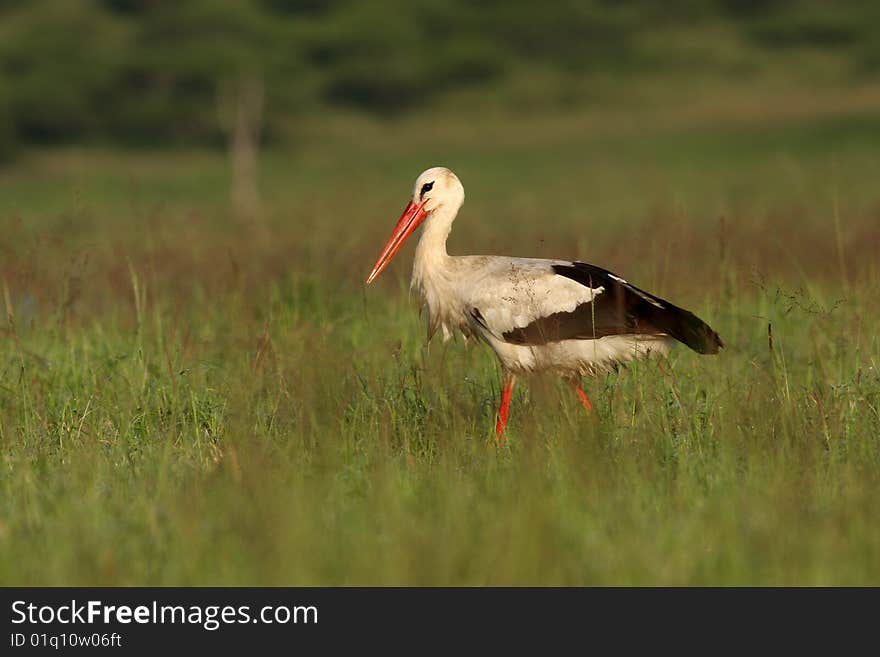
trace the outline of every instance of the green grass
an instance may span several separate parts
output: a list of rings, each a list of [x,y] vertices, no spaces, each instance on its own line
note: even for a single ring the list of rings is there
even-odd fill
[[[724,116],[710,110],[697,121],[622,122],[616,113],[485,123],[458,132],[456,121],[427,116],[394,125],[363,123],[355,142],[345,123],[303,133],[297,150],[267,153],[264,163],[265,218],[258,224],[237,222],[227,211],[225,160],[211,153],[122,153],[73,150],[39,153],[0,173],[0,584],[469,584],[880,584],[880,340],[878,121],[870,112],[818,111],[788,119]],[[666,363],[644,363],[586,384],[597,410],[588,418],[569,389],[548,377],[516,390],[507,448],[491,447],[499,384],[493,355],[481,345],[424,343],[424,330],[406,290],[412,247],[407,247],[374,287],[361,284],[421,169],[441,162],[460,173],[469,196],[450,243],[451,251],[577,257],[621,271],[629,279],[700,313],[721,333],[729,348],[713,359],[679,349]]]

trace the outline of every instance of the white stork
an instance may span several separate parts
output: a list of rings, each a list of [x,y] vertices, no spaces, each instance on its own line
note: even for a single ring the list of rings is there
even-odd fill
[[[446,249],[447,237],[465,197],[462,184],[451,170],[437,166],[423,172],[416,181],[412,197],[365,282],[369,284],[384,270],[412,232],[424,222],[424,228],[416,250],[411,285],[417,291],[427,317],[428,339],[440,328],[446,341],[458,329],[465,337],[478,336],[494,350],[504,370],[502,396],[496,427],[497,439],[502,442],[512,393],[517,376],[540,370],[553,370],[572,383],[587,412],[593,407],[579,384],[580,377],[616,368],[619,363],[666,352],[676,339],[700,354],[716,354],[724,345],[716,332],[694,314],[635,287],[622,278],[597,266],[575,261],[517,258],[498,256],[448,256]]]

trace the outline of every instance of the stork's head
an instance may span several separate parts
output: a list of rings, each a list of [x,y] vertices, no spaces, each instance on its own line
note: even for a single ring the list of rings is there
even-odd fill
[[[429,221],[445,209],[451,210],[448,216],[453,217],[464,200],[464,189],[457,176],[450,170],[444,167],[433,167],[420,174],[414,185],[412,197],[397,223],[366,281],[368,285],[383,271],[416,228],[425,220]]]

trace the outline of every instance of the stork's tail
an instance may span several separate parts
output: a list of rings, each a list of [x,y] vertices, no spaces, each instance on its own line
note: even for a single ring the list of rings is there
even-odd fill
[[[662,309],[656,308],[650,321],[655,326],[700,354],[716,354],[725,346],[717,332],[702,320],[691,312],[665,302],[667,306]]]

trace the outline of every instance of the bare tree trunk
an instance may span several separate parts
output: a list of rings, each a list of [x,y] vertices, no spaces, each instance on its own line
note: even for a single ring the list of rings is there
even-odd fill
[[[229,131],[229,152],[231,171],[231,202],[238,221],[255,222],[261,220],[261,199],[259,189],[259,148],[263,114],[264,92],[262,77],[255,75],[242,75],[234,92],[234,110]]]

